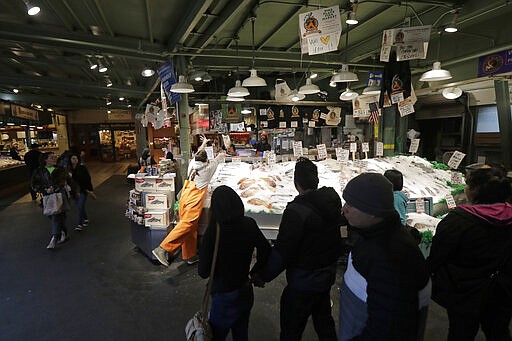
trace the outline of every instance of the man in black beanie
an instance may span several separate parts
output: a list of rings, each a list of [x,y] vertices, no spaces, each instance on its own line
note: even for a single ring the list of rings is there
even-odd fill
[[[314,326],[320,340],[337,340],[334,321],[331,314],[330,297],[330,288],[335,283],[337,260],[340,256],[341,246],[341,238],[340,227],[343,223],[341,212],[341,199],[334,189],[330,187],[323,187],[317,190],[318,182],[318,173],[316,165],[307,158],[299,158],[296,163],[294,175],[294,183],[299,195],[287,205],[282,217],[276,242],[268,262],[264,269],[254,276],[253,280],[256,285],[271,281],[286,269],[287,285],[284,289],[281,298],[280,314],[281,340],[300,340],[309,317],[312,316]]]
[[[425,260],[411,235],[403,228],[393,202],[393,186],[383,175],[375,173],[364,173],[349,181],[343,192],[343,197],[346,202],[342,209],[351,229],[358,235],[350,254],[340,291],[340,341],[356,339],[361,340],[422,340],[427,307],[430,299],[430,283]]]

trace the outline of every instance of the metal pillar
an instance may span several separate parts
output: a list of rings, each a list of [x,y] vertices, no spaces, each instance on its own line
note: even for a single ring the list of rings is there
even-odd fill
[[[396,149],[397,153],[405,153],[409,151],[407,149],[406,151],[407,143],[407,132],[409,120],[409,116],[405,116],[398,119],[399,123],[398,133],[396,137]]]
[[[181,93],[181,100],[177,102],[177,106],[176,111],[179,116],[180,142],[180,148],[181,152],[182,164],[181,171],[182,179],[186,179],[188,166],[191,155],[190,150],[190,129],[189,114],[190,109],[188,103],[188,94]],[[178,78],[180,74],[185,74],[187,69],[186,64],[185,57],[179,55],[176,59],[176,78]]]
[[[512,149],[509,147],[512,140],[512,130],[511,107],[509,89],[508,80],[494,80],[499,126],[500,134],[500,140],[503,164],[507,169],[511,169],[512,153]]]
[[[382,111],[383,115],[382,124],[383,126],[382,139],[384,146],[384,156],[393,156],[395,153],[395,135],[396,115],[396,111],[392,105],[391,107],[383,108]]]

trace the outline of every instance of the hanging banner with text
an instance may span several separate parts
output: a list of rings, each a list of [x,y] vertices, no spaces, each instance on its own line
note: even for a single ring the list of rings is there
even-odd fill
[[[177,93],[170,92],[172,85],[176,83],[176,78],[174,72],[174,67],[172,61],[168,61],[168,62],[159,68],[158,68],[157,72],[162,83],[164,89],[171,103],[172,104],[181,100],[181,94]]]
[[[478,77],[486,77],[490,75],[503,73],[512,72],[512,49],[510,49],[483,56],[479,58],[479,62]]]
[[[426,26],[405,27],[385,30],[383,31],[381,48],[380,61],[388,62],[392,46],[395,46],[397,50],[397,61],[400,61],[416,59],[425,59],[427,54],[428,47],[428,43],[430,39],[431,25],[424,25]]]
[[[339,11],[339,6],[333,6],[328,8],[324,8],[299,14],[299,22],[301,46],[301,52],[311,55],[325,53],[337,50],[339,41],[341,35],[342,29]]]

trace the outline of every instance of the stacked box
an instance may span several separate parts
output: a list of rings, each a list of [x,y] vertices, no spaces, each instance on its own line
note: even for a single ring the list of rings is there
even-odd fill
[[[167,209],[168,210],[148,211],[144,214],[145,227],[155,228],[159,228],[166,229],[169,224],[169,210]]]

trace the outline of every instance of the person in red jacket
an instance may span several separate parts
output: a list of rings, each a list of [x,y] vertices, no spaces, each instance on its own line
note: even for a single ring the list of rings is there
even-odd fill
[[[511,195],[511,185],[503,169],[492,167],[471,171],[466,180],[467,186],[464,192],[470,204],[460,205],[448,214],[438,225],[432,244],[428,264],[432,273],[433,291],[432,299],[448,310],[449,330],[448,340],[474,340],[480,325],[488,340],[511,340],[509,326],[512,315],[512,205],[506,201]]]

